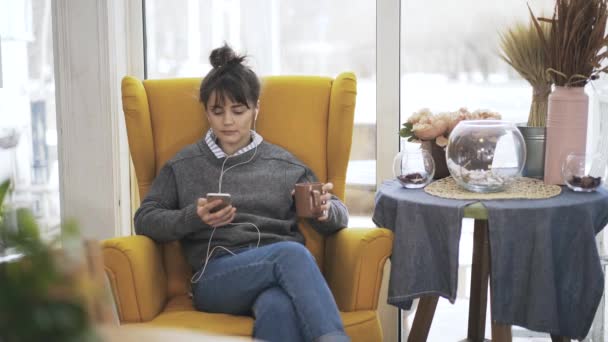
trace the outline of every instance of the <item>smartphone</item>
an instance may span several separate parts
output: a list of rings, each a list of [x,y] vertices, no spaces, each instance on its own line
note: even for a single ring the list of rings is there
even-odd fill
[[[222,209],[231,204],[231,198],[230,194],[226,193],[207,193],[206,198],[207,202],[209,203],[219,199],[220,200],[222,201],[222,204],[212,209],[211,213],[217,212],[218,211]]]

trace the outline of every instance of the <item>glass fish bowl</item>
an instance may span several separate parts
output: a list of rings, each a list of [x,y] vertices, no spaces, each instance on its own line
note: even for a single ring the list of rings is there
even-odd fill
[[[459,123],[450,134],[446,154],[447,165],[451,175],[460,186],[469,191],[483,193],[498,192],[502,191],[517,178],[520,177],[526,160],[526,151],[525,142],[520,132],[513,123],[497,120],[464,120]]]

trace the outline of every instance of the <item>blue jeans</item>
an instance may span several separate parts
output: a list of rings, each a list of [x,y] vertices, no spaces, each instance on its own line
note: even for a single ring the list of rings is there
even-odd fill
[[[295,242],[278,242],[263,247],[240,250],[234,255],[221,256],[210,260],[201,279],[193,285],[194,304],[196,309],[201,311],[239,315],[253,315],[255,319],[253,334],[254,338],[271,341],[350,341],[345,333],[336,303],[312,255],[303,245]]]

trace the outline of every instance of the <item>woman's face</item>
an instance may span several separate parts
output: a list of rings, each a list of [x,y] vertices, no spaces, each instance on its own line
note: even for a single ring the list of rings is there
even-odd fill
[[[250,105],[248,109],[245,104],[233,102],[228,96],[224,96],[223,103],[216,99],[217,95],[214,91],[210,96],[206,110],[210,125],[218,139],[220,147],[229,155],[248,145],[251,138],[251,134],[250,130],[257,112],[257,106]]]

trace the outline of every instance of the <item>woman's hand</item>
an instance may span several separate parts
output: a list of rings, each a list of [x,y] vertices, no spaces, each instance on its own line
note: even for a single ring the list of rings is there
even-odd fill
[[[236,213],[236,208],[232,207],[232,205],[229,205],[216,212],[212,213],[211,211],[215,208],[220,206],[223,202],[220,200],[215,200],[211,202],[207,202],[206,198],[199,198],[197,204],[197,213],[203,222],[210,226],[215,227],[220,227],[226,225],[234,220]]]
[[[332,195],[329,191],[333,189],[333,184],[330,182],[323,184],[322,191],[322,193],[320,197],[322,203],[320,207],[323,213],[322,216],[318,217],[317,220],[323,222],[328,220],[329,216],[329,212],[331,205],[331,199]]]

